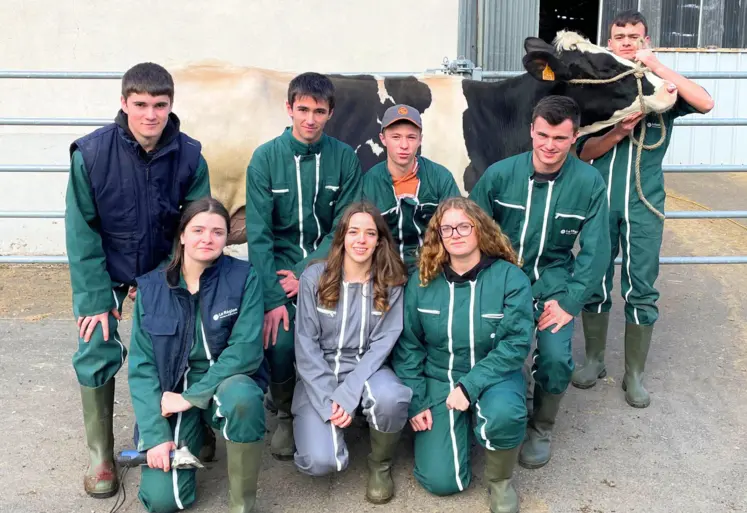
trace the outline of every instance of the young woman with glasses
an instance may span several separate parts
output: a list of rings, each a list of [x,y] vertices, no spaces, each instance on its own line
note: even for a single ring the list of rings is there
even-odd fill
[[[519,500],[510,480],[526,427],[525,382],[521,369],[529,350],[533,329],[532,298],[529,280],[517,265],[517,258],[508,239],[493,220],[470,199],[453,197],[441,203],[428,226],[417,273],[411,277],[406,289],[404,331],[393,353],[393,366],[398,377],[414,391],[409,411],[411,425],[415,433],[415,477],[429,491],[437,495],[447,495],[463,491],[469,486],[471,478],[470,455],[471,431],[486,450],[485,480],[489,487],[491,512],[518,512]]]

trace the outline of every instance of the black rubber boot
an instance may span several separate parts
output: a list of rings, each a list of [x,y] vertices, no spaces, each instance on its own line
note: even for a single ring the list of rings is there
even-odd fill
[[[295,378],[291,378],[282,383],[271,383],[270,386],[273,401],[277,409],[277,426],[275,431],[272,436],[270,447],[272,456],[277,459],[283,461],[287,461],[293,459],[295,448],[293,432],[293,419],[291,413],[291,407],[295,383]]]
[[[216,448],[216,438],[213,430],[211,426],[204,422],[202,423],[203,434],[203,441],[199,456],[200,462],[209,462],[215,460]]]

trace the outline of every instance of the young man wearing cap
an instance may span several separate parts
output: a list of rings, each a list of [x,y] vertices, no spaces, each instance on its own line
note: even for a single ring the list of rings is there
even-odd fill
[[[179,119],[173,114],[174,82],[167,70],[155,63],[140,63],[128,70],[123,77],[121,87],[121,108],[114,122],[74,141],[70,148],[71,162],[66,198],[65,225],[66,243],[73,296],[73,308],[79,330],[78,348],[73,357],[73,364],[80,387],[87,444],[91,461],[84,477],[84,490],[93,498],[106,498],[116,494],[119,485],[113,459],[113,415],[115,375],[124,363],[127,352],[118,332],[123,302],[136,277],[151,271],[169,256],[178,227],[181,209],[189,202],[210,194],[207,164],[202,156],[200,143],[181,132]]]
[[[572,99],[561,96],[548,96],[540,101],[534,109],[531,127],[532,151],[503,160],[489,167],[472,190],[470,197],[492,216],[511,241],[518,254],[519,267],[530,277],[534,302],[537,344],[533,359],[532,374],[535,380],[533,410],[527,425],[527,434],[519,455],[519,463],[526,468],[540,468],[549,461],[552,432],[561,401],[570,382],[573,369],[571,346],[574,319],[591,296],[598,282],[604,274],[610,253],[607,203],[604,182],[598,171],[569,153],[577,138],[580,120],[579,106]],[[576,239],[581,244],[578,254],[574,256],[573,249]]]
[[[419,155],[418,151],[422,143],[422,122],[420,114],[415,108],[405,105],[395,105],[386,110],[382,120],[380,139],[387,152],[387,159],[371,168],[363,177],[363,195],[379,208],[387,222],[410,275],[417,267],[419,249],[423,242],[422,238],[428,224],[439,203],[448,197],[459,196],[460,192],[452,175],[446,168]]]
[[[678,117],[693,113],[707,113],[714,107],[714,101],[702,87],[663,65],[647,46],[650,41],[645,18],[638,11],[626,11],[617,15],[610,25],[609,48],[616,56],[639,62],[677,89],[679,97],[674,107],[661,116],[650,114],[644,118],[640,113],[632,115],[601,134],[579,140],[577,150],[579,157],[597,168],[608,185],[607,197],[610,213],[611,256],[606,273],[599,281],[594,295],[584,307],[582,316],[586,355],[585,364],[574,372],[572,382],[577,388],[586,389],[595,385],[597,379],[606,376],[604,360],[615,259],[622,243],[621,291],[625,304],[625,372],[622,381],[626,402],[633,407],[644,408],[650,404],[650,396],[643,384],[643,373],[652,338],[654,324],[658,318],[657,302],[659,293],[654,286],[659,270],[659,254],[662,242],[665,195],[662,163],[670,143],[674,120]],[[645,145],[652,148],[642,150],[640,165],[640,183],[642,195],[636,192],[636,152],[642,123],[646,123]],[[662,145],[656,146],[662,136],[662,131],[667,131]],[[650,207],[644,203],[643,197],[650,203]]]
[[[262,278],[265,310],[264,329],[264,343],[271,374],[270,391],[278,413],[278,424],[271,440],[271,452],[276,459],[292,460],[295,452],[291,406],[296,380],[294,366],[294,338],[295,298],[298,292],[300,275],[310,262],[326,257],[338,222],[347,206],[360,198],[361,165],[353,149],[346,144],[325,134],[324,129],[335,108],[335,89],[328,77],[317,73],[304,73],[294,78],[289,84],[286,108],[292,123],[281,135],[257,148],[253,154],[247,170],[246,195],[246,220],[249,257]]]

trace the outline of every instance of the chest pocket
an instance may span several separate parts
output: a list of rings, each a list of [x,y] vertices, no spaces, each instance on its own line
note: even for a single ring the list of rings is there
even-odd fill
[[[417,309],[421,324],[426,340],[435,340],[444,337],[447,327],[447,321],[448,313],[447,309],[441,309],[437,306],[419,306]]]
[[[390,208],[382,211],[382,215],[387,224],[390,229],[391,233],[395,240],[399,240],[399,211],[398,206],[396,200],[392,204]]]
[[[288,182],[273,182],[271,188],[273,204],[273,219],[276,224],[284,225],[288,224],[289,219],[296,219],[297,224],[298,208],[296,201],[295,184],[293,191]]]
[[[328,309],[317,305],[317,311],[321,333],[319,338],[322,349],[327,352],[329,351],[336,350],[338,346],[339,328],[340,318],[339,320],[337,310]]]
[[[144,315],[142,323],[142,328],[152,337],[150,338],[156,337],[160,339],[167,338],[171,338],[177,333],[178,321],[171,317],[156,315]],[[157,339],[153,339],[154,346]]]
[[[555,212],[552,223],[549,238],[552,246],[564,248],[572,248],[577,237],[586,218],[585,217],[586,212],[582,210],[558,207]]]
[[[418,205],[416,208],[416,213],[415,217],[419,224],[423,229],[423,235],[425,231],[424,229],[428,224],[437,209],[438,203],[435,201],[426,200]]]
[[[498,333],[505,314],[499,312],[495,312],[491,310],[481,314],[479,319],[480,333],[480,340],[490,341],[489,347],[488,351],[494,348],[499,341]]]
[[[510,239],[514,245],[518,246],[523,222],[525,218],[526,210],[525,206],[519,200],[512,198],[501,198],[493,200],[492,211],[492,217],[499,225],[501,229]]]
[[[320,177],[315,207],[315,213],[321,225],[322,230],[326,232],[330,230],[333,222],[335,209],[341,193],[341,188],[339,176]]]
[[[142,328],[150,337],[152,344],[161,388],[165,391],[174,391],[178,377],[179,366],[184,357],[184,350],[177,334],[178,330],[178,322],[175,318],[159,315],[146,315],[142,319]]]

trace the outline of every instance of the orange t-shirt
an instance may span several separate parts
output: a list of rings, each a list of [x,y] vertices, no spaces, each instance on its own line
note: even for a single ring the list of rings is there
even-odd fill
[[[393,184],[396,197],[400,198],[403,196],[416,196],[419,183],[419,179],[417,175],[418,167],[418,162],[416,160],[412,170],[399,178],[393,178]]]

